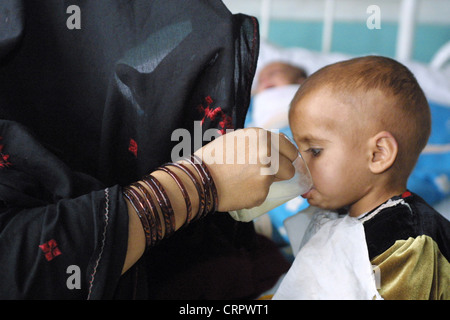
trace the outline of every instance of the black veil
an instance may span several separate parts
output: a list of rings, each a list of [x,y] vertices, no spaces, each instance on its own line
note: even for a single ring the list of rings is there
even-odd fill
[[[216,213],[178,233],[147,254],[123,277],[120,273],[126,250],[128,221],[125,203],[121,195],[122,187],[136,180],[171,159],[171,151],[180,142],[172,139],[172,133],[181,127],[192,134],[214,128],[221,132],[242,127],[250,100],[250,90],[255,72],[259,47],[258,24],[254,17],[231,14],[220,0],[170,0],[118,0],[36,1],[2,0],[0,7],[0,264],[0,298],[108,299],[112,298],[207,299],[251,298],[270,288],[288,267],[273,243],[255,233],[253,225],[235,222],[225,213]],[[67,267],[77,265],[82,273],[81,289],[67,289]],[[67,19],[79,19],[79,28],[67,28]],[[79,17],[67,11],[69,4],[79,7]],[[192,152],[200,145],[191,140]]]

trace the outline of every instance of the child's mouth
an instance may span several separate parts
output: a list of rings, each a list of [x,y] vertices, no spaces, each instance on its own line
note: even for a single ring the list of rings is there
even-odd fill
[[[300,196],[306,199],[308,199],[310,196],[311,192],[314,188],[313,186],[310,190]]]

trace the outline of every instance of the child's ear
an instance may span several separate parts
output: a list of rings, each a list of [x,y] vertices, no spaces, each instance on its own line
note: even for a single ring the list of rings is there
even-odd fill
[[[396,140],[391,133],[386,131],[382,131],[373,136],[370,141],[371,159],[369,167],[373,174],[378,174],[382,173],[391,167],[394,163],[397,156],[398,150],[398,145]]]

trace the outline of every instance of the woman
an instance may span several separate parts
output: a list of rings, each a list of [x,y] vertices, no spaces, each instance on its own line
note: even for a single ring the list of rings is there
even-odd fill
[[[0,3],[0,226],[1,298],[109,299],[114,298],[191,299],[250,298],[269,288],[288,267],[271,243],[256,235],[251,224],[240,224],[230,219],[226,213],[209,214],[145,251],[146,244],[145,219],[139,220],[139,206],[133,206],[134,196],[126,192],[131,185],[151,173],[155,174],[165,190],[173,208],[174,228],[178,230],[184,223],[188,211],[181,193],[168,173],[156,169],[172,160],[171,153],[179,141],[173,141],[172,133],[181,127],[193,134],[200,124],[202,133],[213,127],[222,133],[243,126],[258,52],[257,21],[242,15],[233,16],[220,1],[71,1],[79,10],[68,12],[61,1],[30,2],[11,0]],[[263,201],[272,180],[290,178],[293,169],[289,161],[282,161],[280,173],[263,177],[254,174],[263,164],[231,166],[209,164],[206,169],[217,190],[218,207],[209,206],[209,211],[220,211],[253,206]],[[193,212],[199,211],[198,192],[185,180]],[[295,147],[282,145],[280,159],[291,160]],[[203,151],[192,140],[192,151],[201,157]],[[68,19],[78,19],[77,28],[68,28]],[[195,173],[194,163],[185,163]],[[219,145],[220,138],[210,143]],[[238,137],[246,132],[236,131]]]

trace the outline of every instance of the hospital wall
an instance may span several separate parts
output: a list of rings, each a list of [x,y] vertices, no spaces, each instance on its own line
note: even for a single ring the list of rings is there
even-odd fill
[[[335,0],[332,10],[334,19],[332,37],[331,51],[356,55],[371,54],[371,53],[394,57],[397,45],[398,23],[407,11],[402,5],[403,0]],[[264,38],[268,29],[267,37],[270,42],[285,47],[303,47],[307,49],[318,51],[322,50],[323,21],[327,8],[325,0],[222,0],[232,13],[243,13],[257,17],[261,26],[261,34]],[[412,54],[412,60],[428,63],[439,49],[450,40],[450,0],[416,0],[414,39]],[[368,19],[377,18],[380,29],[370,29],[367,25]],[[377,12],[372,10],[375,5]]]
[[[331,52],[340,52],[353,55],[378,54],[393,57],[395,56],[398,24],[394,22],[383,22],[380,29],[368,29],[365,22],[335,22],[333,28],[333,38],[331,48]],[[304,22],[289,20],[277,20],[273,19],[270,23],[268,39],[271,43],[285,47],[303,47],[311,50],[320,51],[322,46],[322,38],[323,26],[322,22],[308,21]],[[414,60],[426,63],[430,62],[434,55],[446,42],[450,41],[450,24],[421,24],[416,26],[412,56]]]

